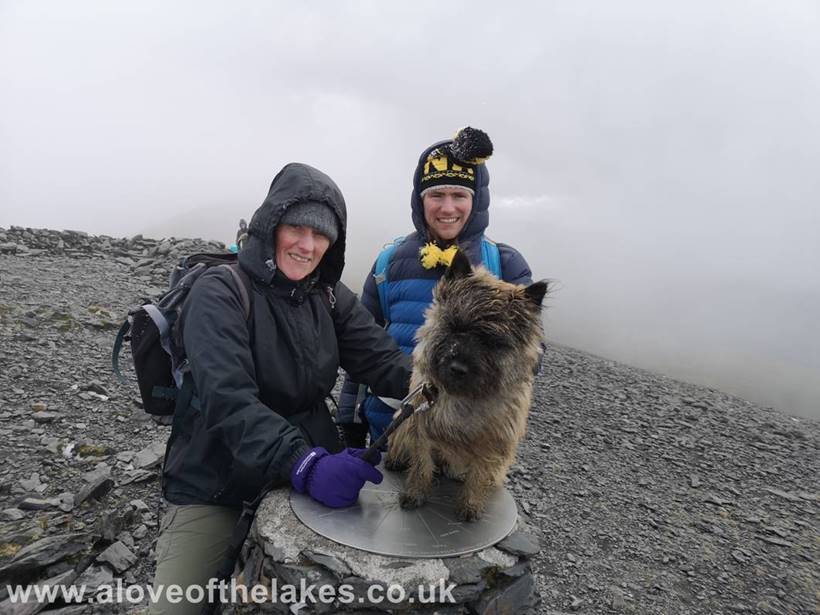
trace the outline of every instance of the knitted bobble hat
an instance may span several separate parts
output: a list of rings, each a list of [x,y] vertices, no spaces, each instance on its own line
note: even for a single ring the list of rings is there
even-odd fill
[[[493,146],[487,134],[480,130],[470,127],[465,127],[457,132],[453,140],[431,151],[424,163],[420,186],[421,196],[428,190],[435,187],[461,187],[475,193],[475,167],[485,162],[491,155],[493,151]]]
[[[330,244],[333,245],[338,237],[339,225],[336,215],[327,204],[315,202],[305,202],[292,205],[285,211],[280,220],[280,223],[296,226],[307,226],[326,236],[330,240]]]

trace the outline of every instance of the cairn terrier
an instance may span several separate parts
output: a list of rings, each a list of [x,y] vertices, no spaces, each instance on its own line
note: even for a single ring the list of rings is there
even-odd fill
[[[430,410],[411,415],[390,437],[385,463],[390,470],[408,469],[405,487],[399,498],[401,508],[410,509],[423,505],[433,484],[436,469],[463,482],[456,508],[459,519],[470,522],[480,516],[491,491],[502,483],[515,458],[518,443],[524,437],[543,334],[540,315],[542,303],[548,284],[542,280],[525,287],[498,280],[482,267],[473,269],[465,255],[458,252],[434,291],[434,300],[425,315],[425,324],[418,330],[411,389],[424,382],[434,385],[438,391],[438,398]]]

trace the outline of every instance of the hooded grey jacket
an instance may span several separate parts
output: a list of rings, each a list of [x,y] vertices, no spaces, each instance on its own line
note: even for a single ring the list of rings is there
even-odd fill
[[[343,269],[346,232],[346,208],[341,192],[329,177],[308,165],[293,163],[284,167],[272,182],[268,196],[252,218],[247,241],[239,255],[240,266],[251,281],[251,317],[246,321],[238,289],[230,272],[216,267],[202,275],[189,294],[176,333],[183,341],[196,393],[196,403],[175,414],[174,432],[169,442],[163,474],[164,497],[174,504],[215,504],[237,507],[272,482],[287,483],[292,464],[312,446],[322,446],[334,453],[341,448],[335,427],[324,402],[336,380],[339,366],[382,395],[397,398],[406,396],[412,364],[349,289],[339,281]],[[317,270],[307,279],[294,284],[275,269],[274,230],[287,207],[309,201],[326,204],[339,219],[339,238],[326,252]]]

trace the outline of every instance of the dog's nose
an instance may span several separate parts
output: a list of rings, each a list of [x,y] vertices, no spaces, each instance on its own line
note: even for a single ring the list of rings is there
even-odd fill
[[[466,376],[468,372],[468,368],[465,364],[460,361],[456,360],[452,360],[449,364],[449,370],[452,377],[460,378]]]

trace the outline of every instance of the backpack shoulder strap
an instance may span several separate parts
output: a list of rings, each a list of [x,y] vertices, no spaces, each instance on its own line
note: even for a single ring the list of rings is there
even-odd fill
[[[377,258],[374,270],[374,277],[376,284],[382,313],[385,323],[390,322],[389,309],[389,304],[387,300],[387,291],[388,273],[389,265],[396,248],[406,239],[403,237],[398,237],[391,243],[384,246]]]
[[[250,318],[251,307],[250,290],[251,282],[248,276],[241,268],[238,263],[220,265],[220,267],[225,267],[230,271],[235,281],[240,294],[240,297],[246,321]]]
[[[482,262],[489,272],[499,279],[502,279],[501,261],[499,248],[495,242],[482,235],[481,246]]]
[[[131,328],[131,323],[129,319],[126,319],[121,326],[116,337],[112,352],[112,371],[120,382],[124,384],[128,384],[128,382],[122,374],[119,365],[119,354],[120,354],[123,342],[126,339]]]

